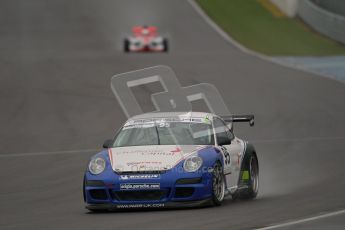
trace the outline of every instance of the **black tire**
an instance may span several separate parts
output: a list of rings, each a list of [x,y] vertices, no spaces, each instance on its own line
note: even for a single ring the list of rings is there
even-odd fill
[[[168,45],[168,41],[169,40],[165,39],[163,40],[164,52],[168,52],[169,46]]]
[[[84,174],[83,183],[83,187],[82,185],[83,192],[83,196],[84,202],[86,202],[86,198],[85,189],[85,181],[86,179]]]
[[[231,195],[234,200],[238,199],[242,199],[246,200],[253,199],[257,196],[258,192],[259,184],[259,167],[257,155],[253,153],[248,157],[244,163],[244,171],[248,171],[249,173],[249,180],[247,183],[247,188],[239,190],[235,194]]]
[[[216,206],[220,206],[222,203],[224,199],[225,193],[225,181],[223,172],[223,168],[220,162],[216,162],[216,163],[213,169],[212,176],[212,200],[214,205]]]
[[[104,213],[109,211],[105,209],[92,209],[88,208],[89,211],[93,213]]]
[[[129,44],[130,46],[129,41],[130,40],[126,39],[124,41],[124,52],[129,52],[130,50],[129,49]]]

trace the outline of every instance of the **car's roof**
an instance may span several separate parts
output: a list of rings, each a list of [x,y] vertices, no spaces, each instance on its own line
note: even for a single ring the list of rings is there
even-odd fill
[[[134,116],[128,119],[129,120],[147,119],[160,118],[171,118],[175,117],[194,118],[206,118],[212,119],[213,117],[217,117],[215,114],[203,112],[153,112],[149,113],[146,113]]]

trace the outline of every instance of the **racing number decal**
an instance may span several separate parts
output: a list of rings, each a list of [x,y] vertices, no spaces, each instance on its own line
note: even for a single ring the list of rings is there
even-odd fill
[[[225,162],[228,166],[231,162],[231,158],[229,152],[226,150],[225,154],[224,152],[225,160]]]
[[[161,128],[165,127],[168,128],[170,127],[170,124],[167,122],[160,122],[158,126]]]
[[[229,165],[231,163],[231,159],[230,154],[227,149],[228,148],[226,148],[223,146],[219,147],[221,148],[224,155],[224,161],[226,165]]]

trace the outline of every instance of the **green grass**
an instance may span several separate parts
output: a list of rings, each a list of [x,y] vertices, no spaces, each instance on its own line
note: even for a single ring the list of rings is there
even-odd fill
[[[286,17],[274,17],[272,13],[255,0],[196,0],[205,12],[233,38],[248,48],[265,54],[272,55],[340,55],[345,54],[345,46],[321,35],[313,31],[302,22],[297,19],[293,19]]]

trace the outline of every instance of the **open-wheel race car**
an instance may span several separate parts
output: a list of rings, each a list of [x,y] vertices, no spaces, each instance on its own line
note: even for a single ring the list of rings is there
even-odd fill
[[[167,38],[165,38],[157,33],[157,28],[153,26],[136,26],[132,28],[132,35],[129,36],[124,39],[124,51],[127,52],[167,52],[168,50],[168,42]]]

